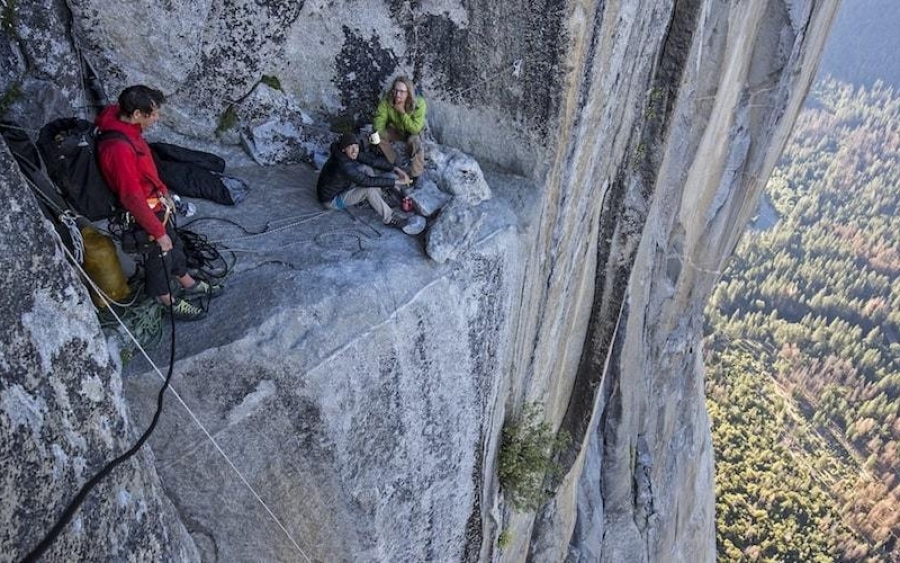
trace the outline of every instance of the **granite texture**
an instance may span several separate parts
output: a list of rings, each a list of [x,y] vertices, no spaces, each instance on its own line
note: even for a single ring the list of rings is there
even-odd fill
[[[238,168],[254,187],[244,204],[232,209],[199,204],[201,213],[272,231],[254,238],[214,220],[197,226],[240,256],[225,294],[214,302],[208,318],[179,333],[176,385],[289,530],[281,531],[183,412],[172,408],[144,459],[145,493],[165,506],[149,458],[193,541],[165,544],[202,560],[292,560],[298,557],[294,539],[311,560],[586,561],[711,561],[715,558],[712,460],[700,351],[703,304],[758,200],[811,81],[838,1],[770,0],[751,2],[712,0],[481,2],[366,0],[135,2],[126,11],[106,0],[18,1],[0,44],[1,87],[17,83],[47,94],[43,106],[27,95],[11,101],[11,112],[36,124],[66,103],[83,115],[125,85],[143,81],[169,93],[158,138],[222,153],[233,167],[256,161],[269,166]],[[392,76],[410,74],[429,102],[427,140],[445,148],[429,158],[430,171],[451,170],[429,179],[456,198],[429,218],[429,231],[416,238],[382,226],[367,207],[324,214],[312,195],[316,172],[301,162],[315,161],[338,131],[364,128]],[[22,345],[4,352],[4,463],[18,479],[34,470],[52,475],[52,434],[69,432],[73,413],[89,416],[90,393],[60,401],[38,353]],[[548,421],[573,435],[561,458],[562,477],[545,483],[553,498],[536,514],[513,511],[497,482],[495,464],[503,420],[534,400],[542,404]],[[23,244],[22,260],[5,262],[4,310],[18,335],[34,324],[34,304],[90,324],[90,307],[74,278],[45,290],[43,268],[63,261],[26,222],[39,223],[33,203],[2,215],[8,237]],[[137,362],[129,367],[124,393],[140,427],[150,416],[155,379]],[[46,491],[17,484],[6,517],[16,531],[49,521],[28,511]],[[105,365],[99,340],[65,361],[112,390],[117,370]],[[56,322],[64,331],[31,332],[43,359],[85,337],[85,329]],[[101,526],[121,526],[100,503],[84,512]],[[111,532],[98,560],[133,536]],[[73,491],[74,479],[60,479],[54,499]],[[122,429],[134,423],[123,403],[116,407]],[[12,290],[31,272],[24,300]],[[21,549],[20,531],[3,544]],[[107,433],[125,442],[130,430]]]

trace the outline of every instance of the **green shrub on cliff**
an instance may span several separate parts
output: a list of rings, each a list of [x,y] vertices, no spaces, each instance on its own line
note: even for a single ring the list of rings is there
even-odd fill
[[[521,510],[536,510],[549,496],[543,487],[545,476],[556,476],[560,469],[554,458],[569,442],[568,433],[555,434],[549,424],[543,420],[541,406],[535,402],[525,407],[519,417],[507,420],[504,424],[498,462],[498,469],[500,484],[513,506]]]

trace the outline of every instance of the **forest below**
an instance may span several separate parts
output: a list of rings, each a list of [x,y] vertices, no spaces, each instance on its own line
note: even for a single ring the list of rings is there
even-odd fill
[[[713,293],[707,309],[706,344],[707,391],[716,460],[717,546],[720,561],[900,561],[900,290],[900,102],[900,98],[884,83],[856,87],[827,76],[815,84],[766,191],[777,218],[773,225],[751,227],[741,241],[733,259]]]

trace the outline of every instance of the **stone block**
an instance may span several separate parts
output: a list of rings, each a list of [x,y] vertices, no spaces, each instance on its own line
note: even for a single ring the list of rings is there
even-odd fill
[[[330,142],[331,134],[321,126],[316,126],[311,118],[304,112],[293,98],[281,91],[259,82],[249,96],[237,106],[236,113],[241,129],[240,136],[241,144],[257,164],[265,165],[307,162],[313,162],[315,153]]]
[[[426,245],[426,253],[439,264],[459,256],[467,249],[471,247],[480,228],[485,218],[485,214],[483,210],[466,204],[458,199],[455,199],[442,209],[440,216],[428,230]]]
[[[426,217],[432,216],[452,199],[451,195],[439,189],[436,183],[426,173],[419,181],[419,185],[414,189],[409,192],[409,196],[412,200],[416,212]]]
[[[491,198],[491,191],[485,179],[481,168],[475,158],[456,149],[431,143],[427,147],[428,160],[426,164],[426,169],[436,181],[439,188],[471,205],[476,205]]]

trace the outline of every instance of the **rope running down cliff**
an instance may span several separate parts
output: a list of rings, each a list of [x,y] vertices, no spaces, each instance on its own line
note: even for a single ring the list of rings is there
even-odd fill
[[[178,401],[232,470],[269,515],[307,563],[313,563],[280,520],[257,492],[203,424],[170,383],[168,387],[171,393]],[[165,382],[166,378],[144,349],[136,338],[127,327],[112,307],[108,307],[111,312],[127,335],[132,340],[139,351],[150,364],[157,375]],[[102,294],[96,285],[78,263],[60,239],[59,243],[75,266],[94,289],[102,298]]]

